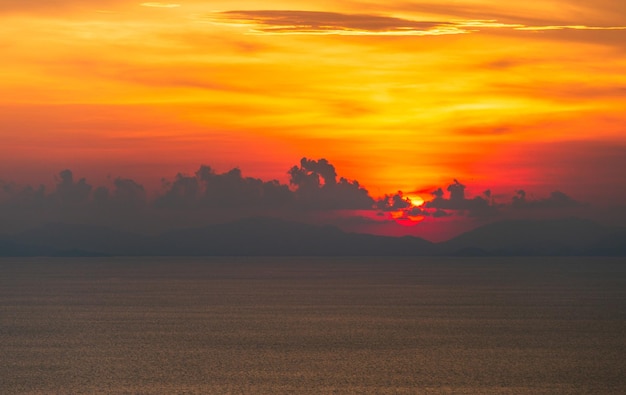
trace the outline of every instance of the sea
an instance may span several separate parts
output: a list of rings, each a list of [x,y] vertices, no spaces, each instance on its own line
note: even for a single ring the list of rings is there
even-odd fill
[[[626,258],[585,257],[449,257],[189,257],[109,258],[0,258],[0,394],[626,394]]]

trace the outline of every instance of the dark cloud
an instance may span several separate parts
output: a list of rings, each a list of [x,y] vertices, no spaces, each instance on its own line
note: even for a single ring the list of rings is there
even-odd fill
[[[357,181],[351,181],[344,178],[337,179],[335,167],[325,159],[313,160],[302,158],[299,166],[292,167],[289,171],[291,189],[275,180],[267,181],[243,176],[241,171],[236,168],[224,173],[217,173],[208,166],[203,166],[192,176],[178,174],[173,181],[164,181],[164,192],[155,199],[155,206],[159,208],[184,209],[202,208],[207,209],[236,209],[257,210],[270,209],[293,210],[342,210],[371,209],[374,202],[365,189],[361,187]]]
[[[143,204],[146,200],[146,193],[143,186],[131,179],[117,178],[114,182],[115,187],[114,198],[122,202],[124,202],[132,206],[137,205]]]
[[[390,195],[386,195],[376,201],[375,206],[378,209],[382,211],[394,211],[406,209],[410,208],[412,205],[409,199],[403,196],[403,193],[400,191],[395,194]]]
[[[193,176],[178,174],[172,182],[164,181],[165,191],[155,201],[155,207],[182,209],[205,208],[269,208],[290,206],[293,202],[293,194],[286,185],[281,185],[277,180],[267,181],[249,177],[243,177],[241,171],[236,168],[222,174],[218,174],[208,166],[201,166]]]
[[[562,192],[558,191],[552,192],[549,197],[535,200],[528,200],[526,192],[523,190],[518,190],[515,196],[513,196],[511,206],[512,208],[531,209],[556,209],[578,207],[586,206],[583,203],[579,202]]]
[[[436,218],[446,217],[451,215],[453,215],[441,209],[437,209],[431,213],[432,216]]]
[[[62,208],[66,208],[70,209],[86,205],[89,202],[92,186],[87,183],[85,178],[82,178],[75,182],[72,171],[67,169],[60,172],[57,179],[56,189],[50,197],[50,199],[54,201],[54,203]]]
[[[92,198],[92,186],[87,183],[86,179],[82,178],[75,180],[73,174],[70,170],[63,170],[55,177],[56,183],[54,189],[47,193],[45,186],[34,187],[30,186],[19,186],[15,184],[3,183],[3,196],[0,202],[0,230],[17,229],[34,226],[48,222],[72,222],[89,223],[100,213],[95,207]]]
[[[485,190],[481,196],[466,197],[466,186],[455,179],[454,182],[447,187],[448,197],[445,197],[445,193],[441,187],[432,192],[434,198],[424,204],[423,215],[430,215],[436,217],[441,217],[455,214],[468,215],[474,217],[490,217],[498,215],[500,212],[509,208],[516,209],[557,209],[586,207],[586,205],[559,191],[554,191],[547,198],[532,199],[528,199],[525,190],[518,190],[512,198],[510,204],[496,204],[491,190]]]
[[[362,187],[357,181],[348,180],[342,177],[337,182],[335,169],[325,158],[317,161],[302,158],[299,166],[294,166],[289,170],[290,184],[295,188],[294,192],[297,208],[311,210],[347,210],[372,209],[375,202],[369,195],[368,191]]]
[[[516,194],[512,199],[512,206],[516,207],[523,206],[527,204],[526,199],[526,192],[523,190],[518,190],[517,192],[516,190]]]
[[[218,173],[208,166],[201,166],[193,175],[177,174],[173,180],[163,180],[163,190],[150,200],[143,186],[130,178],[115,178],[110,186],[92,187],[85,178],[75,178],[71,170],[63,170],[56,177],[56,186],[48,193],[44,187],[20,187],[12,183],[0,182],[0,211],[5,212],[19,210],[43,210],[42,220],[80,220],[125,218],[131,216],[137,217],[140,213],[158,218],[164,210],[178,212],[175,216],[182,222],[192,216],[205,217],[216,213],[238,215],[263,215],[269,212],[296,215],[300,212],[347,210],[373,210],[374,202],[368,192],[357,182],[338,177],[334,166],[325,159],[314,160],[303,158],[300,163],[289,170],[290,185],[282,184],[276,180],[266,181],[256,178],[243,176],[241,169],[235,168],[223,173]]]
[[[464,190],[465,186],[459,183],[456,179],[454,183],[447,188],[451,195],[450,199],[444,198],[445,193],[440,187],[431,193],[435,198],[431,201],[427,202],[420,206],[414,206],[408,198],[400,191],[392,195],[386,195],[382,198],[377,200],[375,207],[382,212],[396,212],[395,219],[409,219],[412,217],[424,216],[438,218],[445,217],[453,215],[452,211],[470,210],[471,215],[477,216],[483,213],[476,210],[480,208],[473,199],[465,199]],[[485,192],[490,194],[490,190]]]
[[[432,213],[439,217],[444,216],[445,210],[461,213],[466,213],[471,216],[478,217],[494,216],[497,211],[496,207],[491,200],[491,190],[484,191],[484,196],[476,196],[472,198],[467,198],[465,194],[466,186],[456,180],[446,188],[450,197],[445,198],[445,192],[440,188],[431,193],[435,198],[423,205],[427,208],[436,210]]]
[[[355,14],[348,14],[329,12],[282,10],[244,10],[240,11],[230,11],[218,13],[215,17],[223,21],[227,21],[251,24],[255,26],[255,30],[266,33],[330,33],[383,32],[411,34],[417,32],[427,32],[439,28],[443,25],[452,29],[453,25],[446,22],[418,21],[377,15]]]
[[[43,208],[46,203],[45,187],[41,185],[37,187],[30,186],[20,187],[14,183],[0,181],[0,184],[2,193],[0,201],[2,205],[11,209],[28,209]]]
[[[132,210],[145,209],[148,203],[146,191],[143,186],[131,179],[120,178],[116,178],[113,183],[114,187],[111,193],[107,187],[99,187],[94,190],[92,198],[96,205],[102,208],[118,210]]]
[[[292,199],[292,194],[286,185],[281,185],[277,180],[265,181],[249,177],[243,177],[240,169],[233,169],[226,173],[219,175],[210,170],[209,166],[203,166],[197,174],[201,181],[204,188],[204,199],[208,204],[226,207],[231,207],[250,206],[264,208],[273,207],[290,206]]]
[[[565,37],[575,37],[580,33],[594,42],[596,32],[611,34],[615,38],[623,38],[624,25],[587,25],[583,23],[575,23],[569,24],[564,21],[524,18],[514,15],[497,13],[489,19],[483,11],[477,14],[458,8],[454,11],[447,5],[442,10],[441,5],[421,5],[424,9],[447,11],[442,13],[451,16],[449,21],[415,20],[377,15],[293,10],[237,10],[214,13],[210,18],[221,23],[231,23],[237,25],[248,25],[254,34],[294,34],[381,35],[409,35],[426,36],[456,34],[468,34],[478,32],[494,32],[506,34],[516,34],[541,33],[551,34],[555,32]],[[458,18],[459,14],[468,16],[476,15],[478,19]]]
[[[157,207],[176,208],[193,208],[197,205],[196,201],[199,199],[200,191],[199,181],[197,177],[193,176],[187,176],[178,173],[173,181],[163,180],[165,192],[156,199],[155,204]]]
[[[237,168],[221,173],[204,164],[192,175],[178,174],[171,180],[163,180],[162,190],[150,198],[143,186],[132,179],[119,177],[111,180],[108,186],[92,187],[85,178],[76,178],[71,170],[63,170],[57,175],[54,187],[48,192],[45,187],[20,186],[10,182],[0,182],[0,228],[7,230],[50,222],[78,223],[110,226],[120,229],[149,232],[174,228],[195,226],[253,216],[268,216],[315,223],[321,220],[354,230],[362,223],[366,226],[395,220],[419,223],[419,217],[430,217],[429,223],[438,218],[456,216],[490,219],[497,215],[513,216],[527,209],[543,209],[534,211],[543,216],[546,210],[587,207],[562,192],[556,191],[544,198],[531,199],[524,190],[519,190],[509,203],[496,204],[492,191],[488,189],[478,196],[469,196],[465,185],[456,180],[445,188],[438,188],[432,191],[432,199],[417,207],[400,191],[375,200],[357,181],[339,177],[335,168],[328,160],[302,158],[299,164],[288,170],[289,184],[282,184],[275,180],[268,181],[246,176]],[[504,202],[505,196],[494,195]]]
[[[481,218],[492,218],[503,214],[510,209],[544,209],[583,208],[587,206],[559,191],[554,191],[547,198],[527,199],[525,190],[518,190],[510,203],[496,203],[492,191],[488,188],[479,196],[467,196],[465,185],[455,179],[445,190],[439,187],[430,193],[434,198],[420,206],[413,206],[409,199],[405,198],[402,192],[390,195],[386,195],[376,201],[375,207],[382,216],[387,212],[395,212],[394,219],[405,219],[418,216],[423,216],[439,218],[457,215]]]
[[[119,178],[115,179],[111,188],[101,186],[94,189],[84,178],[75,179],[73,172],[67,169],[62,171],[55,177],[57,183],[49,193],[44,186],[34,187],[30,186],[20,187],[15,184],[2,183],[3,196],[0,200],[0,215],[12,224],[19,227],[20,223],[29,224],[53,222],[88,223],[126,223],[131,220],[137,221],[139,216],[145,214],[150,207],[144,187],[131,179]]]
[[[337,183],[337,174],[334,166],[329,163],[326,159],[321,159],[317,161],[304,158],[301,161],[301,168],[309,172],[317,174],[322,178],[325,184],[329,184],[333,185]]]
[[[1,201],[3,206],[10,207],[28,209],[50,209],[73,210],[87,206],[91,201],[91,196],[92,186],[88,184],[85,178],[75,180],[71,170],[66,169],[62,171],[55,177],[56,181],[55,189],[50,193],[46,194],[46,188],[42,185],[35,187],[29,185],[21,187],[14,183],[1,182],[2,197]]]

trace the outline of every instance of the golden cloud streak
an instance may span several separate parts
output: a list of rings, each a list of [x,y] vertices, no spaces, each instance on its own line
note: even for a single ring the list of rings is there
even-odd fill
[[[409,36],[428,36],[462,34],[478,32],[484,29],[508,29],[524,31],[577,30],[626,30],[626,26],[597,26],[575,25],[533,26],[513,23],[502,23],[496,20],[477,20],[423,21],[376,15],[354,14],[346,14],[326,12],[279,10],[259,10],[255,11],[233,11],[219,12],[210,16],[209,20],[216,24],[241,27],[247,27],[250,34],[261,35],[352,35]]]
[[[141,4],[141,6],[145,7],[162,8],[177,8],[181,6],[180,4],[170,3],[149,2],[146,2]]]
[[[515,30],[532,31],[538,31],[561,30],[626,30],[626,26],[611,26],[607,27],[595,26],[573,25],[564,25],[562,26],[526,26],[516,27]]]

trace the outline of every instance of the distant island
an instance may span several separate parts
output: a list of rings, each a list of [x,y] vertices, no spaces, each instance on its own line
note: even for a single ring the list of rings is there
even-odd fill
[[[271,218],[249,218],[232,222],[195,228],[168,231],[155,236],[148,236],[89,225],[54,223],[12,235],[0,236],[0,257],[54,256],[339,256],[626,256],[626,228],[604,226],[589,220],[574,218],[554,220],[514,220],[497,222],[480,227],[441,243],[435,243],[413,236],[395,237],[345,232],[334,226],[323,226],[300,223]]]

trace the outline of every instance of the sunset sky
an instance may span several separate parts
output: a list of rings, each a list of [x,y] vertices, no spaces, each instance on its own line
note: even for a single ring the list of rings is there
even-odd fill
[[[452,214],[468,218],[523,205],[553,211],[564,206],[563,216],[577,213],[624,219],[626,194],[626,4],[623,0],[458,1],[206,1],[146,2],[123,0],[0,1],[0,179],[4,186],[4,215],[9,216],[8,202],[21,198],[24,186],[44,184],[51,195],[65,180],[59,172],[70,168],[72,186],[84,177],[94,195],[97,187],[122,188],[114,180],[132,180],[144,189],[148,200],[157,202],[169,193],[178,173],[191,178],[201,165],[209,165],[217,175],[238,167],[244,177],[258,178],[305,191],[288,172],[293,166],[311,172],[300,158],[325,159],[336,169],[338,186],[344,176],[346,190],[364,189],[377,208],[370,211],[367,204],[316,206],[316,218],[359,218],[400,224],[397,216],[414,217],[407,232],[436,239],[450,235],[441,227],[450,226]],[[398,191],[413,200],[413,214],[396,210],[391,201]],[[454,197],[456,185],[465,185],[464,195]],[[320,172],[321,187],[329,183]]]

